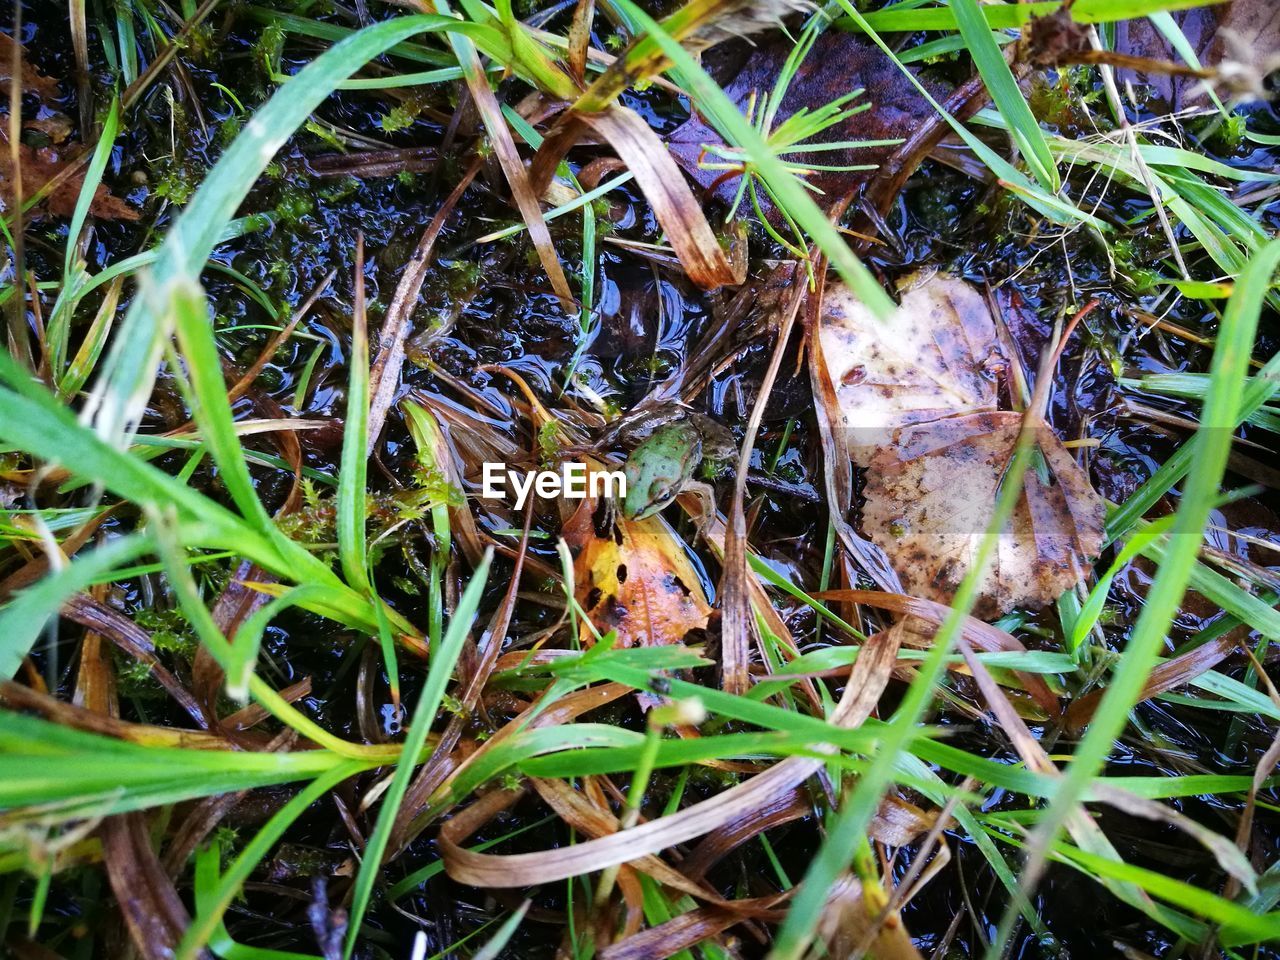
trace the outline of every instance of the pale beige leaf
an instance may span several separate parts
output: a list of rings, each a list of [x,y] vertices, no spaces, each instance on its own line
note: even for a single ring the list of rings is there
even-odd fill
[[[822,349],[854,459],[864,465],[865,448],[887,442],[894,428],[956,412],[995,409],[997,394],[993,371],[1000,359],[995,327],[985,300],[977,290],[960,279],[943,274],[919,272],[900,281],[901,305],[890,320],[881,323],[842,283],[829,286],[824,298],[820,333]]]
[[[992,518],[1001,483],[1014,453],[1023,417],[1010,411],[969,414],[909,425],[895,432],[892,443],[877,450],[868,464],[864,524],[871,538],[887,552],[910,594],[948,603],[970,566]],[[1043,480],[1033,468],[1026,473],[1023,495],[981,581],[975,615],[986,619],[1016,607],[1042,608],[1082,578],[1084,558],[1096,557],[1103,543],[1103,503],[1050,428],[1042,426],[1036,432],[1036,441],[1052,474]]]
[[[851,458],[866,471],[864,531],[887,554],[907,593],[948,604],[968,570],[991,521],[1000,488],[1016,447],[1024,415],[999,411],[997,374],[1005,365],[989,305],[978,290],[961,279],[944,274],[920,272],[900,283],[901,306],[887,322],[879,322],[842,285],[829,289],[823,305],[819,342]],[[1034,433],[1044,469],[1028,472],[1022,496],[979,587],[976,615],[990,618],[1015,607],[1042,608],[1082,578],[1086,562],[1101,550],[1103,503],[1052,430],[1041,423]]]

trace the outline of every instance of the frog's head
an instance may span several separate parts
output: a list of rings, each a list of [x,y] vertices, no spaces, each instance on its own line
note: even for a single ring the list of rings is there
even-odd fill
[[[682,421],[658,429],[633,450],[625,466],[626,491],[623,502],[623,515],[631,519],[643,519],[655,514],[671,503],[687,483],[694,468],[701,459],[702,442],[698,430],[690,422]]]
[[[644,464],[629,461],[624,468],[624,475],[626,479],[626,494],[623,502],[622,513],[628,519],[641,520],[657,514],[674,500],[679,491],[679,483],[673,481],[671,477],[655,476]]]

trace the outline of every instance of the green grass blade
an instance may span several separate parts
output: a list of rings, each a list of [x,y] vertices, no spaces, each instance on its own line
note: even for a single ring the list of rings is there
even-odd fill
[[[1239,413],[1245,399],[1250,357],[1263,303],[1280,260],[1280,239],[1267,246],[1243,271],[1224,314],[1210,369],[1211,386],[1205,401],[1200,430],[1186,446],[1193,449],[1191,468],[1161,564],[1122,656],[1090,725],[1029,844],[1032,853],[1028,871],[1034,879],[1041,861],[1069,815],[1109,756],[1154,665],[1194,572],[1205,528],[1227,466]],[[1012,931],[1016,913],[1008,910],[987,957],[995,959]]]
[[[959,30],[996,108],[1007,122],[1010,133],[1040,185],[1049,193],[1056,194],[1062,186],[1055,161],[1040,124],[1031,111],[975,0],[948,0]]]
[[[29,653],[49,619],[56,614],[64,602],[124,564],[128,564],[152,549],[152,541],[148,534],[131,534],[89,551],[61,570],[52,572],[21,592],[0,611],[0,679],[8,680],[14,677],[24,657]]]
[[[366,534],[367,520],[366,501],[370,388],[369,383],[369,353],[362,276],[357,274],[354,316],[344,432],[337,496],[337,535],[340,561],[345,579],[359,592],[368,595],[370,591]],[[362,267],[363,253],[357,253],[357,262]]]
[[[1107,522],[1107,538],[1109,542],[1127,533],[1151,507],[1185,476],[1192,466],[1195,453],[1194,444],[1183,444],[1123,505],[1110,512]],[[1238,426],[1263,407],[1280,389],[1280,353],[1277,353],[1250,379],[1244,390],[1231,428]]]
[[[354,33],[330,48],[286,82],[250,120],[208,174],[167,235],[151,270],[152,285],[161,291],[182,278],[196,283],[217,241],[267,165],[283,145],[341,81],[346,80],[364,64],[416,34],[467,29],[467,25],[451,18],[431,15],[411,15],[377,23]],[[138,296],[127,313],[106,363],[109,370],[155,369],[148,349],[162,321],[163,302],[153,296]]]
[[[956,592],[949,613],[937,631],[933,645],[891,721],[885,726],[869,765],[849,795],[842,800],[827,836],[807,871],[769,955],[770,960],[801,960],[810,946],[829,895],[837,879],[848,870],[859,844],[865,842],[866,830],[895,774],[899,763],[917,735],[920,722],[933,698],[934,688],[944,672],[946,658],[963,623],[978,598],[978,584],[994,552],[1001,533],[1023,492],[1023,479],[1032,459],[1033,447],[1022,438],[1002,482],[993,515],[970,567]]]
[[[226,910],[239,894],[254,869],[291,825],[318,800],[340,783],[361,769],[357,763],[346,763],[316,778],[275,813],[261,830],[257,832],[232,863],[187,929],[174,954],[175,960],[194,960],[220,925]]]
[[[975,135],[963,124],[950,115],[911,71],[905,67],[890,48],[849,0],[836,0],[839,4],[880,49],[898,66],[904,76],[933,107],[951,128],[988,167],[1006,188],[1017,194],[1030,206],[1059,223],[1083,222],[1100,230],[1110,229],[1106,224],[1067,201],[1045,191],[1032,182],[1021,172]]]
[[[679,81],[691,94],[698,108],[730,142],[742,149],[779,204],[819,247],[849,287],[878,317],[887,318],[896,306],[815,203],[804,186],[771,149],[758,130],[746,119],[694,58],[650,17],[630,0],[616,0],[616,4],[656,43],[677,68]]]
[[[416,707],[392,782],[384,797],[375,828],[367,843],[353,893],[348,934],[343,953],[344,960],[352,957],[397,816],[431,726],[437,715],[453,670],[468,634],[486,584],[492,553],[489,549],[476,568],[452,616],[439,648],[430,665],[425,685]]]
[[[1205,0],[1079,0],[1071,8],[1072,19],[1080,23],[1103,23],[1129,19],[1165,11],[1173,11],[1205,6]],[[950,31],[958,29],[955,12],[949,6],[918,9],[899,9],[906,4],[895,4],[888,8],[866,14],[866,21],[874,30],[885,32],[910,32],[922,30]],[[1023,27],[1034,17],[1045,17],[1059,12],[1064,5],[1059,0],[1028,3],[994,3],[982,6],[981,10],[989,29],[1005,29]],[[861,24],[854,18],[852,24],[861,29]],[[1209,0],[1213,4],[1225,0]]]
[[[169,294],[176,336],[185,361],[191,393],[188,398],[194,419],[201,431],[206,447],[219,468],[221,479],[242,516],[263,533],[273,532],[275,528],[255,489],[235,427],[235,418],[228,399],[222,364],[213,335],[206,298],[202,289],[193,282],[178,280],[170,287]]]

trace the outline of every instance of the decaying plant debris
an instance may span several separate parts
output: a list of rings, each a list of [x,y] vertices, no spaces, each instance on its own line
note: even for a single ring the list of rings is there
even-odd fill
[[[562,958],[1269,957],[1277,954],[1280,571],[1275,472],[1280,114],[1271,98],[1279,17],[1266,0],[1012,4],[577,0],[568,4],[71,2],[6,10],[0,42],[0,203],[5,217],[0,385],[0,954],[26,958]],[[485,495],[492,466],[507,472],[615,471],[643,481],[644,498]]]

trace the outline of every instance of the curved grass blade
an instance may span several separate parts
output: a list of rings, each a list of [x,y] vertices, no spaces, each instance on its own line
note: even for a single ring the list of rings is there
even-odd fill
[[[466,33],[476,26],[444,16],[422,14],[402,17],[368,26],[336,44],[282,85],[248,123],[216,163],[166,237],[151,271],[151,282],[161,290],[182,278],[196,282],[220,235],[274,155],[333,90],[364,64],[416,34],[446,31]],[[163,318],[155,297],[138,296],[125,317],[105,364],[104,377],[115,371],[154,369],[149,347]]]
[[[366,519],[366,490],[369,411],[369,352],[365,298],[363,238],[359,236],[356,245],[352,339],[344,432],[337,497],[337,534],[340,561],[345,579],[357,591],[368,595],[370,588],[367,565]]]
[[[205,906],[193,920],[174,953],[175,960],[193,960],[221,925],[225,911],[240,892],[255,867],[266,856],[288,827],[322,797],[345,779],[362,770],[358,763],[346,763],[317,777],[278,811],[244,848],[229,867],[205,902]]]
[[[206,447],[220,470],[220,477],[242,516],[264,534],[275,535],[275,527],[257,494],[244,457],[244,451],[236,432],[234,415],[227,397],[227,387],[212,330],[206,298],[202,288],[189,280],[177,280],[169,287],[170,309],[179,346],[185,360],[190,387],[189,401],[195,421],[200,428]]]
[[[60,570],[52,573],[21,592],[0,611],[0,680],[12,679],[49,620],[70,597],[97,582],[119,567],[129,563],[152,550],[152,538],[144,533],[137,533],[112,541],[87,553]]]

